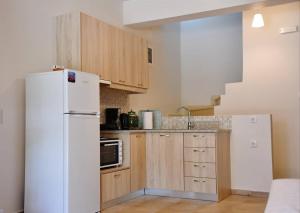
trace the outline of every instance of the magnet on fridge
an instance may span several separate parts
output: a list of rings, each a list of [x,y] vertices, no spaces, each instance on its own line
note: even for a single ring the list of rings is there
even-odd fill
[[[74,72],[70,72],[69,70],[68,75],[68,82],[75,83],[76,79],[76,73]]]

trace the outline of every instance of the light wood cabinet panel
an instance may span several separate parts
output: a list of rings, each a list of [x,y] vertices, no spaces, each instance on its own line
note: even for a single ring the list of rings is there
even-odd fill
[[[80,14],[81,20],[81,70],[85,72],[94,73],[94,74],[99,75],[100,74],[100,70],[102,70],[102,63],[103,63],[101,55],[100,56],[101,46],[100,39],[101,35],[99,31],[99,22],[97,19],[82,13]]]
[[[204,178],[186,177],[185,178],[185,191],[190,192],[198,192],[202,193],[215,194],[217,193],[216,186],[216,179]]]
[[[215,163],[199,163],[189,162],[185,162],[184,166],[185,172],[184,174],[187,178],[187,176],[194,177],[213,178],[216,178],[216,170]]]
[[[103,22],[99,21],[98,22],[99,37],[98,37],[100,44],[99,50],[100,54],[100,56],[99,60],[101,61],[100,74],[101,79],[106,80],[111,80],[111,74],[114,62],[114,59],[112,54],[113,48],[113,43],[114,35],[113,37],[114,30],[113,32],[113,27]]]
[[[130,136],[131,158],[131,165],[130,169],[131,173],[131,192],[132,192],[143,189],[146,187],[146,139],[145,134],[141,133],[137,133],[135,134],[131,134]]]
[[[183,159],[183,133],[154,133],[147,136],[147,143],[146,147],[147,153],[147,187],[152,188],[165,189],[182,191],[184,190]]]
[[[141,37],[136,36],[129,32],[112,26],[83,13],[71,13],[57,17],[56,36],[57,58],[57,64],[71,69],[75,69],[100,75],[101,79],[112,81],[111,88],[126,90],[135,93],[144,93],[149,86],[149,78],[147,58],[147,41]]]
[[[148,49],[146,40],[138,36],[134,36],[134,42],[133,40],[134,49],[133,53],[134,61],[134,70],[133,68],[135,79],[135,85],[140,88],[148,88],[149,84],[148,59],[147,50]]]
[[[184,136],[184,147],[215,147],[215,134],[205,133],[185,133]]]
[[[202,163],[211,162],[215,162],[215,148],[184,148],[184,161],[191,162],[204,162]]]
[[[115,172],[104,174],[101,175],[101,200],[103,203],[120,197],[129,193],[130,193],[130,169],[125,169],[127,170],[123,170]]]

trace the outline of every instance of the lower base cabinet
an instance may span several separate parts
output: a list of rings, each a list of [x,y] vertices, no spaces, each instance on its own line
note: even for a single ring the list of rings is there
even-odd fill
[[[130,193],[130,169],[127,169],[123,170],[110,173],[102,174],[101,175],[101,199],[102,203],[115,199]]]

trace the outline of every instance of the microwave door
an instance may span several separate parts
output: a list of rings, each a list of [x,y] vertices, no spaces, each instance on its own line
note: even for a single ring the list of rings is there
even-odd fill
[[[119,164],[119,146],[118,142],[107,142],[103,143],[100,143],[100,153],[101,151],[100,158],[100,162],[101,168],[109,167],[114,166]]]

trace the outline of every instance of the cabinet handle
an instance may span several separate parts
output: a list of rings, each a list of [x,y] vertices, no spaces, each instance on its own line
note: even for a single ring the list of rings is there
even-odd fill
[[[114,177],[118,177],[122,174],[115,174]]]
[[[194,167],[198,167],[200,165],[194,164]]]
[[[195,136],[195,138],[200,136],[198,135],[193,135],[194,138]]]
[[[195,182],[199,182],[199,180],[194,179],[193,181]]]
[[[194,148],[193,152],[199,152],[199,150],[195,149]]]
[[[201,181],[204,183],[207,181],[203,180]]]
[[[160,134],[161,137],[169,137],[171,135],[167,134]]]
[[[204,166],[203,164],[202,168],[206,168],[205,164]]]
[[[205,152],[204,148],[202,151],[201,149],[201,152]]]

